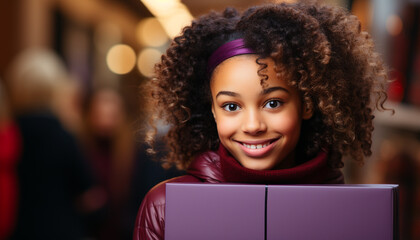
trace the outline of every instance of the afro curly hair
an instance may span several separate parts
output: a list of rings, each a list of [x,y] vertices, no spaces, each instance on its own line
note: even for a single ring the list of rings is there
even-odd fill
[[[165,139],[170,149],[165,161],[185,169],[196,155],[209,150],[216,150],[219,144],[217,129],[211,111],[210,78],[206,71],[208,57],[223,43],[240,37],[244,39],[246,46],[254,50],[259,57],[256,61],[260,66],[259,73],[263,87],[265,77],[263,71],[267,66],[259,60],[265,58],[274,59],[277,76],[286,76],[290,85],[297,88],[301,94],[303,102],[313,110],[312,118],[303,122],[300,139],[297,147],[304,153],[305,157],[311,157],[323,149],[330,151],[329,164],[333,167],[343,167],[342,156],[347,155],[362,163],[365,156],[371,155],[371,139],[373,128],[373,112],[375,108],[383,110],[383,105],[387,98],[384,88],[388,78],[386,69],[379,55],[375,53],[373,41],[368,33],[361,31],[360,23],[357,18],[341,8],[314,4],[290,4],[283,3],[263,5],[249,8],[242,13],[231,7],[222,12],[212,12],[193,21],[191,25],[184,28],[182,34],[174,39],[166,53],[155,67],[155,77],[147,84],[150,92],[151,124],[157,119],[163,119],[170,127]],[[153,146],[156,130],[146,133],[146,141]]]

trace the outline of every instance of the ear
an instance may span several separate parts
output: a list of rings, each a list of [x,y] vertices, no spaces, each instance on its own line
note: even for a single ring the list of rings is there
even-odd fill
[[[302,112],[302,119],[306,120],[310,119],[313,115],[313,106],[312,102],[304,102]]]

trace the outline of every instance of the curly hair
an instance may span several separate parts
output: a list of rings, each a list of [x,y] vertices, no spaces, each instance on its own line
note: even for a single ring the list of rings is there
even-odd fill
[[[263,71],[267,66],[258,60],[265,58],[273,58],[278,76],[287,76],[288,83],[300,91],[303,103],[312,109],[314,114],[311,119],[303,121],[301,135],[297,148],[301,149],[307,157],[312,156],[322,149],[328,149],[330,153],[329,164],[333,167],[343,167],[342,156],[349,155],[356,161],[363,162],[364,156],[371,155],[371,137],[373,129],[373,108],[382,109],[387,96],[384,90],[387,79],[387,71],[380,57],[374,50],[373,42],[369,34],[362,31],[358,19],[343,9],[330,6],[282,3],[263,5],[250,8],[241,13],[231,7],[222,12],[212,12],[197,19],[189,26],[184,28],[182,34],[174,39],[166,53],[155,67],[155,76],[149,83],[152,110],[151,117],[151,125],[157,119],[163,119],[171,126],[166,138],[170,150],[166,159],[167,163],[174,163],[181,168],[186,168],[196,155],[205,151],[217,149],[219,142],[216,125],[211,112],[210,78],[206,74],[207,61],[212,52],[225,42],[240,37],[244,39],[246,46],[254,50],[258,56],[257,62],[260,66],[261,85],[265,82]],[[145,138],[152,146],[156,131],[150,131]],[[371,98],[375,98],[375,104],[371,104]]]

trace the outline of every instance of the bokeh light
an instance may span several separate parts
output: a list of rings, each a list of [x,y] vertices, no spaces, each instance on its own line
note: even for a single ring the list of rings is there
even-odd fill
[[[192,19],[192,17],[189,13],[187,8],[185,6],[181,5],[178,8],[174,9],[174,11],[172,15],[161,17],[158,19],[162,22],[165,29],[168,35],[172,38],[180,34],[183,28],[191,23]]]
[[[401,19],[398,15],[390,15],[387,19],[386,24],[386,28],[389,34],[393,36],[395,36],[399,35],[402,31],[403,27],[403,23]]]
[[[125,74],[131,71],[135,65],[136,59],[136,55],[134,51],[130,46],[123,44],[117,44],[112,47],[108,52],[106,58],[107,65],[109,69],[113,72],[117,74]]]
[[[158,62],[162,54],[162,52],[156,49],[152,48],[144,48],[140,53],[138,58],[137,67],[141,74],[147,77],[151,77],[153,74],[154,65]]]
[[[158,47],[163,45],[164,44],[168,41],[168,37],[159,21],[155,18],[151,17],[150,18],[146,18],[139,22],[139,23],[136,28],[136,37],[139,43],[142,45],[154,47]]]
[[[148,9],[158,20],[161,23],[163,28],[169,37],[173,38],[179,34],[184,27],[190,24],[193,19],[193,17],[186,6],[178,0],[159,0],[161,1],[153,0],[142,0],[142,2]]]

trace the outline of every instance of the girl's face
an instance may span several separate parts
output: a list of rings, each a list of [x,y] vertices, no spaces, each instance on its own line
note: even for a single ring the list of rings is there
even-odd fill
[[[263,59],[268,66],[267,71],[263,72],[269,76],[263,87],[260,82],[261,77],[257,73],[260,66],[256,63],[257,55],[239,55],[226,60],[217,67],[213,73],[210,86],[213,104],[212,110],[216,123],[219,137],[221,142],[227,149],[239,162],[244,167],[256,170],[264,170],[286,168],[291,167],[294,162],[294,150],[299,138],[302,119],[309,119],[312,115],[312,111],[303,108],[299,92],[294,88],[288,85],[286,79],[278,79],[274,68],[274,62],[270,59]]]

